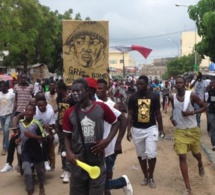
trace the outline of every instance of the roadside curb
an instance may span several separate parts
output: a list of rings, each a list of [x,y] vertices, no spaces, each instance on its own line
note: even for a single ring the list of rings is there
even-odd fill
[[[210,149],[208,148],[206,144],[202,143],[201,142],[201,146],[203,150],[212,164],[212,165],[215,170],[215,152],[214,152]]]

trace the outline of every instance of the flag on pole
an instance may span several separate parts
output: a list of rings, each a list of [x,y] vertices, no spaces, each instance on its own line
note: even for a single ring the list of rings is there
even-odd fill
[[[145,57],[146,59],[151,52],[153,50],[142,46],[136,45],[122,45],[120,46],[115,46],[111,47],[113,48],[120,51],[124,53],[127,52],[133,51],[135,50],[139,52],[143,55],[144,59]]]

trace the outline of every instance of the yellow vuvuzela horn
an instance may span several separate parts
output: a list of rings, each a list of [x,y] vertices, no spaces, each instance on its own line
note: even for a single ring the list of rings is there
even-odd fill
[[[78,160],[76,160],[78,165],[79,166],[83,169],[88,172],[89,176],[93,179],[95,179],[99,177],[101,171],[99,167],[97,166],[91,166],[85,163]]]

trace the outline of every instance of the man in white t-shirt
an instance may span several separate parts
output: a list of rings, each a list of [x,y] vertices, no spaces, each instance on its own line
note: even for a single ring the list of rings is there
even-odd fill
[[[3,130],[3,140],[2,145],[3,143],[3,148],[1,154],[2,156],[7,154],[6,153],[8,148],[9,142],[9,129],[11,125],[12,120],[12,113],[14,105],[15,98],[15,94],[14,93],[10,93],[8,90],[9,87],[7,82],[3,81],[1,83],[2,92],[1,90],[0,95],[0,118],[1,126]]]
[[[190,89],[194,88],[194,92],[198,95],[201,100],[205,102],[205,96],[206,88],[206,84],[204,80],[203,81],[202,73],[200,72],[198,72],[196,76],[196,79],[193,81],[192,82],[190,86]],[[196,118],[198,126],[199,128],[200,126],[201,119],[201,114],[196,114]],[[198,110],[199,108],[200,107],[196,104],[194,104],[194,110]]]
[[[105,195],[109,195],[111,189],[123,189],[126,195],[133,195],[133,189],[131,184],[127,176],[125,175],[122,176],[116,179],[112,179],[113,171],[112,171],[115,164],[115,162],[117,155],[122,153],[122,147],[121,142],[124,136],[126,129],[126,117],[119,111],[113,106],[117,105],[111,99],[107,97],[107,93],[108,87],[107,82],[103,79],[98,79],[97,97],[99,98],[99,101],[101,101],[108,105],[118,119],[119,123],[120,121],[120,125],[119,132],[117,138],[114,138],[105,149],[106,174]],[[105,122],[104,123],[104,134],[103,138],[105,139],[108,135],[110,133],[111,125]],[[90,86],[88,82],[89,88]]]
[[[37,99],[36,113],[35,117],[37,117],[41,118],[44,124],[44,128],[46,132],[46,139],[47,137],[46,143],[43,143],[44,153],[44,159],[45,169],[48,171],[55,168],[55,154],[54,150],[55,148],[53,142],[54,138],[55,128],[56,130],[55,123],[55,117],[54,112],[52,108],[49,104],[47,104],[45,97],[43,99],[42,97],[39,99]],[[50,164],[49,166],[48,160],[49,158]]]

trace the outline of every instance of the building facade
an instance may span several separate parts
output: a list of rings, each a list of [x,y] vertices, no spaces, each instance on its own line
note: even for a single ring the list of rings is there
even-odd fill
[[[123,53],[119,51],[110,49],[109,54],[109,66],[110,74],[113,76],[123,76],[123,68],[125,72],[125,76],[130,75],[136,75],[136,62],[134,58],[130,56],[130,54],[128,51],[127,53]]]
[[[194,45],[195,47],[195,43],[197,43],[201,41],[201,37],[199,37],[197,33],[193,31],[189,31],[185,32],[182,32],[181,37],[181,56],[190,54],[194,52],[195,50]],[[198,62],[198,56],[197,59],[197,65],[199,65],[200,70],[205,71],[203,70],[208,70],[209,65],[211,64],[209,57],[205,56],[205,59],[202,59],[201,63]],[[193,64],[195,64],[195,60],[194,58]]]

